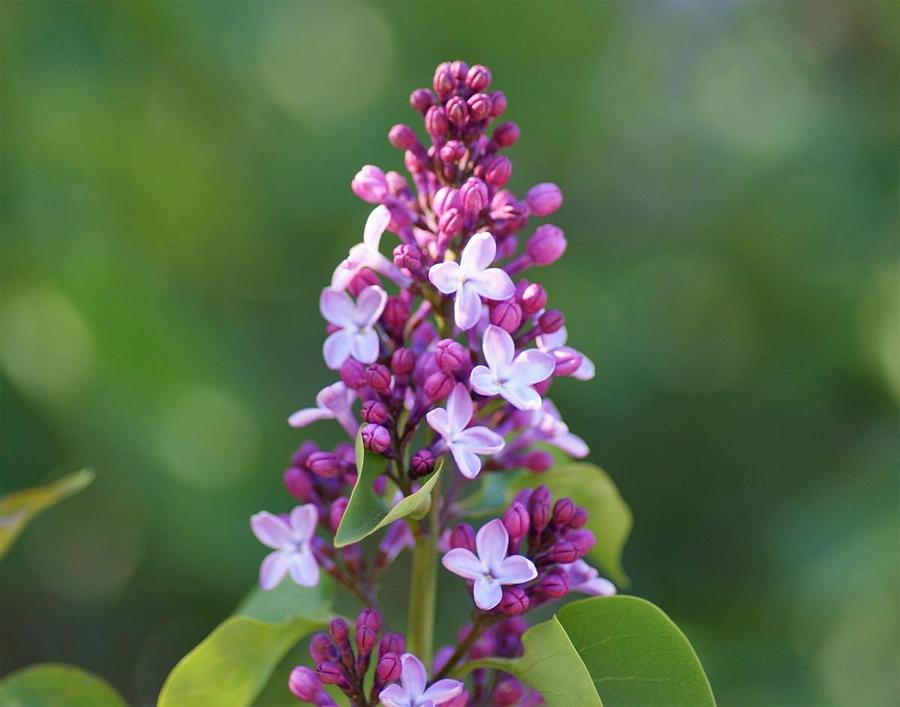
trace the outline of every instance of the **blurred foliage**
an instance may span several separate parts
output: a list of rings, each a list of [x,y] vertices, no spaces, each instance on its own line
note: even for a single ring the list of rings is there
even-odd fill
[[[2,284],[0,356],[2,492],[37,484],[88,463],[99,471],[92,489],[38,519],[4,560],[0,673],[43,660],[73,662],[106,677],[135,705],[151,704],[170,668],[229,612],[254,579],[263,552],[247,529],[251,512],[288,508],[279,475],[299,437],[283,420],[332,378],[321,362],[317,295],[339,257],[357,240],[368,208],[349,193],[349,179],[363,162],[397,169],[403,162],[384,137],[391,124],[414,119],[405,98],[442,60],[460,58],[489,65],[524,135],[512,152],[516,192],[545,179],[561,184],[567,203],[553,220],[568,233],[568,257],[539,275],[568,319],[572,342],[599,363],[595,381],[558,383],[553,398],[633,508],[635,527],[623,559],[635,592],[657,602],[692,638],[722,705],[889,705],[898,703],[898,403],[900,395],[900,298],[898,294],[898,3],[667,0],[653,3],[21,2],[2,0]],[[313,429],[324,444],[338,440],[337,431],[324,424]]]

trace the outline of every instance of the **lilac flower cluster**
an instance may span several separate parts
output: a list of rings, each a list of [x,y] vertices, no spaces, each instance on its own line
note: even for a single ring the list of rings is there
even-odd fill
[[[554,459],[541,445],[552,445],[579,459],[589,452],[584,440],[571,433],[547,394],[555,378],[591,379],[594,363],[568,344],[563,313],[548,307],[548,292],[537,282],[520,277],[527,269],[554,263],[567,249],[563,230],[549,223],[538,225],[521,246],[520,237],[531,217],[544,218],[561,207],[562,191],[550,182],[536,185],[521,199],[507,188],[513,165],[501,152],[519,140],[519,129],[513,122],[497,122],[507,108],[504,93],[490,90],[491,74],[487,68],[458,61],[438,65],[431,89],[415,89],[409,102],[423,117],[428,146],[409,125],[395,125],[389,132],[390,143],[402,151],[411,180],[367,164],[352,178],[352,192],[375,207],[365,223],[362,239],[337,266],[318,303],[327,327],[322,358],[340,378],[317,394],[314,406],[296,411],[287,421],[297,429],[325,420],[337,422],[351,440],[359,437],[369,454],[383,455],[387,466],[373,488],[380,495],[408,496],[444,457],[459,471],[432,500],[438,511],[430,522],[395,521],[386,531],[374,557],[367,559],[358,543],[339,549],[316,534],[319,527],[327,538],[338,529],[358,474],[353,446],[344,442],[329,451],[304,441],[283,477],[288,492],[301,503],[285,517],[259,512],[250,523],[259,540],[273,549],[260,568],[260,585],[268,590],[288,575],[299,585],[314,585],[322,569],[367,605],[356,624],[354,653],[348,625],[338,618],[310,644],[316,669],[296,667],[289,687],[299,699],[321,705],[333,704],[323,686],[335,685],[356,705],[390,705],[538,704],[541,698],[507,675],[487,683],[482,669],[473,672],[471,696],[460,682],[446,677],[462,660],[489,655],[514,657],[520,653],[525,611],[574,591],[609,595],[616,590],[582,559],[596,541],[584,526],[588,516],[569,499],[552,500],[546,487],[521,492],[502,518],[488,522],[477,532],[464,522],[448,530],[463,512],[464,484],[481,473],[522,469],[545,472]],[[447,538],[443,565],[471,585],[476,610],[457,647],[439,653],[430,685],[422,662],[405,650],[402,637],[387,631],[378,645],[373,686],[363,689],[382,621],[376,609],[377,579],[403,549],[414,545],[413,531]],[[387,232],[397,239],[390,258],[381,249]]]

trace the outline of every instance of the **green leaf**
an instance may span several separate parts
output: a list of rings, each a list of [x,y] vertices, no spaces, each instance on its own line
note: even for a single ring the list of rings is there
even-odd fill
[[[606,574],[619,586],[628,586],[629,580],[621,566],[621,555],[632,527],[632,513],[609,476],[597,466],[587,463],[569,463],[553,469],[536,477],[530,474],[517,478],[512,486],[513,492],[534,485],[536,480],[546,485],[555,498],[568,496],[589,512],[589,519],[586,527],[596,535],[597,543],[590,553]]]
[[[597,690],[607,707],[716,707],[709,683],[696,654],[683,633],[658,607],[642,599],[628,596],[590,598],[572,603],[562,608],[557,616],[592,677]]]
[[[358,542],[378,530],[397,520],[408,517],[419,520],[429,512],[431,501],[431,493],[440,476],[441,463],[418,491],[404,498],[392,508],[388,508],[384,501],[373,491],[373,483],[377,477],[384,473],[387,459],[381,455],[367,453],[363,445],[361,435],[357,435],[356,453],[358,477],[342,519],[335,535],[334,545],[338,548]]]
[[[177,664],[166,680],[158,700],[158,707],[192,707],[196,705],[226,705],[240,707],[249,706],[266,684],[272,672],[289,650],[306,635],[325,626],[327,622],[327,608],[331,585],[323,576],[319,586],[312,588],[299,587],[287,579],[271,591],[253,590],[238,608],[239,613],[224,622]]]
[[[94,480],[94,472],[88,468],[65,476],[51,483],[10,493],[0,498],[0,557],[3,556],[30,520],[40,512],[87,487]]]
[[[469,662],[460,667],[458,675],[480,667],[494,668],[512,674],[541,693],[548,707],[603,707],[590,674],[580,658],[565,630],[555,616],[547,621],[532,627],[523,636],[524,653],[522,657],[517,659],[488,658]]]
[[[27,667],[13,672],[0,681],[0,707],[126,707],[126,702],[114,689],[101,679],[78,668],[60,664],[47,663]]]

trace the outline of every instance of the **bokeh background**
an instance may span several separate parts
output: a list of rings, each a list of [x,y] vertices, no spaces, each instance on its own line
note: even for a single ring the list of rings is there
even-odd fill
[[[539,274],[567,316],[572,342],[597,361],[599,376],[589,384],[559,383],[554,398],[634,509],[635,529],[624,558],[635,592],[657,602],[684,628],[701,655],[722,706],[898,705],[898,399],[900,395],[900,298],[898,294],[898,2],[659,2],[655,3],[25,2],[2,1],[2,286],[0,358],[2,491],[28,486],[90,464],[100,473],[94,487],[37,519],[2,564],[0,674],[35,661],[62,660],[99,672],[138,705],[151,704],[170,667],[224,617],[254,581],[262,551],[249,532],[246,518],[258,509],[288,507],[279,476],[299,436],[283,420],[332,378],[321,362],[317,297],[334,264],[358,238],[368,207],[350,194],[349,179],[364,162],[399,170],[403,159],[384,138],[392,123],[416,119],[406,100],[442,60],[460,58],[489,65],[524,136],[512,150],[514,191],[548,179],[563,186],[566,207],[551,218],[568,234],[568,257]],[[327,443],[338,439],[325,425],[314,430]]]

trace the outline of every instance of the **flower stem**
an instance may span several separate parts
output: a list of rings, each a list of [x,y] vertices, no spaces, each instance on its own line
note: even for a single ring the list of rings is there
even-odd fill
[[[437,565],[438,517],[438,491],[436,488],[432,496],[432,505],[427,521],[421,522],[413,551],[410,601],[407,631],[407,650],[419,657],[426,665],[430,665],[432,659],[436,594]]]

